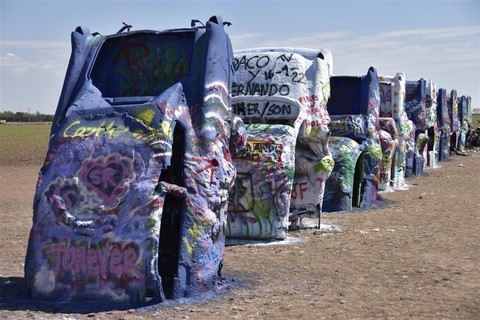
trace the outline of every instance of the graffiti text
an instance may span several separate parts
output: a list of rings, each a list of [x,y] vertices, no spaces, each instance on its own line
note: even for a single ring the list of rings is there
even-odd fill
[[[130,130],[126,127],[120,127],[116,125],[114,120],[113,120],[107,124],[107,120],[103,120],[98,126],[82,126],[80,120],[74,121],[65,128],[63,135],[65,137],[88,137],[92,136],[97,137],[101,136],[102,134],[110,138],[115,138],[119,136],[124,133]]]
[[[69,239],[64,239],[45,251],[53,263],[53,272],[57,276],[67,273],[73,273],[80,276],[85,276],[94,280],[97,276],[104,280],[126,277],[129,278],[141,278],[143,274],[139,266],[139,253],[137,248],[131,245],[123,246],[117,243],[108,243],[105,245],[92,246],[87,244],[76,246],[71,244]]]
[[[279,156],[282,150],[282,145],[271,143],[267,143],[264,141],[255,141],[249,140],[247,144],[246,148],[240,156],[242,159],[254,161],[260,161],[260,160],[264,154],[274,154],[276,159],[276,155]]]
[[[258,118],[269,117],[280,117],[295,118],[298,114],[298,108],[292,106],[288,104],[278,103],[268,101],[262,104],[257,102],[251,103],[240,102],[232,104],[234,111],[234,113],[243,117],[254,117]]]

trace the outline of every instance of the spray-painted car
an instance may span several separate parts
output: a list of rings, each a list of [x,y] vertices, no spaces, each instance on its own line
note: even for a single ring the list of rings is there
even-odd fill
[[[380,97],[380,115],[394,118],[397,133],[398,145],[394,155],[391,174],[392,186],[395,189],[401,189],[405,188],[405,174],[407,159],[407,155],[410,149],[413,156],[414,144],[414,139],[411,138],[413,129],[413,123],[408,118],[404,108],[405,90],[405,75],[402,73],[397,73],[395,77],[389,76],[379,75]]]
[[[147,30],[122,32],[108,36],[101,36],[79,27],[72,34],[72,53],[51,133],[48,154],[39,176],[34,201],[34,214],[25,267],[25,277],[29,294],[36,299],[65,300],[96,300],[119,303],[140,303],[150,296],[161,300],[199,295],[217,288],[224,254],[224,232],[229,191],[234,184],[235,170],[230,151],[233,116],[230,100],[233,52],[221,18],[214,16],[203,26],[162,31]]]
[[[406,81],[406,86],[405,109],[409,119],[413,121],[415,125],[415,150],[412,162],[408,161],[407,160],[406,177],[410,177],[413,175],[418,176],[423,175],[425,166],[427,160],[425,156],[425,148],[429,139],[427,133],[427,121],[426,102],[427,96],[426,81],[422,78],[417,81]]]
[[[450,119],[451,126],[450,147],[450,154],[452,155],[456,153],[458,147],[458,143],[461,131],[461,124],[459,116],[457,91],[454,88],[447,97],[448,112]]]
[[[468,133],[469,133],[472,122],[471,107],[471,97],[462,95],[458,100],[458,115],[461,126],[459,132],[459,136],[457,145],[457,149],[459,153],[465,154],[465,147]]]
[[[424,157],[427,161],[426,160],[426,165],[431,168],[435,168],[439,157],[438,152],[438,146],[440,139],[441,134],[438,127],[437,114],[437,93],[436,84],[430,79],[426,85],[426,124],[427,128],[428,142],[426,147],[424,151]]]
[[[391,191],[394,184],[393,178],[397,176],[394,172],[401,169],[396,168],[395,158],[394,157],[398,147],[400,138],[397,128],[397,122],[394,117],[393,105],[398,103],[398,87],[392,77],[387,77],[378,75],[380,97],[379,110],[380,114],[379,121],[379,126],[380,128],[379,135],[382,151],[382,160],[380,166],[380,173],[378,185],[378,191]]]
[[[238,174],[229,204],[227,237],[251,239],[283,239],[287,236],[290,220],[297,220],[304,214],[320,216],[325,181],[333,168],[333,161],[328,148],[329,133],[328,129],[329,117],[325,106],[329,96],[329,81],[332,65],[331,53],[327,50],[320,50],[284,48],[254,48],[235,51],[236,82],[232,88],[232,105],[235,113],[244,120],[247,132],[247,148],[234,159]]]
[[[382,152],[382,160],[380,164],[379,173],[380,171],[378,186],[378,191],[392,191],[392,173],[394,162],[394,155],[398,146],[398,133],[396,127],[395,120],[390,117],[379,117],[379,136]]]
[[[377,202],[377,193],[379,172],[382,155],[382,151],[379,138],[379,103],[380,98],[377,71],[372,66],[364,76],[333,76],[330,80],[331,97],[328,102],[327,107],[331,121],[330,129],[332,134],[330,147],[335,163],[333,171],[326,183],[323,206],[323,210],[331,212],[342,211],[349,211],[354,207],[359,207],[365,209],[371,209]]]
[[[448,100],[447,89],[442,88],[437,91],[437,125],[439,129],[440,135],[439,142],[437,146],[438,160],[441,161],[449,161],[450,146],[451,126],[451,122],[448,109]]]

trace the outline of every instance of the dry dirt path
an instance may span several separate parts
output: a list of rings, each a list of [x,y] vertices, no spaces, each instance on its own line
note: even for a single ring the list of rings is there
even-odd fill
[[[15,166],[0,166],[0,318],[15,319],[473,319],[480,319],[480,153],[471,153],[469,157],[456,156],[436,169],[427,169],[428,176],[409,179],[410,189],[383,194],[386,204],[376,210],[323,215],[323,223],[335,225],[334,231],[325,232],[314,229],[306,229],[291,233],[288,242],[266,245],[239,245],[227,247],[223,274],[228,290],[210,299],[174,302],[128,310],[101,310],[75,305],[53,305],[30,301],[26,296],[23,280],[23,262],[31,224],[33,196],[39,165]]]

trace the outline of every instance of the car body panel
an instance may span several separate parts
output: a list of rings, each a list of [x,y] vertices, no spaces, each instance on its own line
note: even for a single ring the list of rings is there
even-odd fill
[[[424,150],[428,141],[427,128],[427,116],[426,105],[427,93],[426,82],[423,78],[416,81],[406,81],[406,87],[405,110],[407,113],[408,117],[415,125],[415,148],[413,162],[413,168],[407,166],[406,177],[410,177],[412,172],[415,176],[423,175],[427,160],[424,154]]]
[[[331,56],[328,50],[317,50],[298,48],[252,48],[235,51],[235,67],[237,78],[232,91],[232,103],[235,114],[241,117],[246,125],[250,148],[234,158],[239,176],[235,192],[231,195],[227,237],[250,239],[286,239],[290,219],[306,214],[313,216],[320,214],[325,181],[334,166],[328,148],[329,134],[328,130],[329,118],[325,106],[329,96],[329,79],[331,72]],[[244,177],[251,177],[251,192],[244,192]],[[257,150],[257,163],[251,161],[251,150]],[[243,203],[243,208],[237,205]]]
[[[450,147],[451,125],[451,120],[449,115],[448,106],[448,97],[446,88],[440,88],[437,93],[437,120],[438,126],[440,133],[440,137],[438,147],[439,161],[449,161]]]
[[[352,206],[369,209],[377,204],[377,195],[379,174],[382,152],[379,137],[379,108],[380,98],[377,71],[371,66],[365,76],[333,76],[330,80],[331,96],[327,105],[331,120],[331,128],[332,136],[350,138],[359,144],[362,151],[354,168],[357,183],[361,185],[354,185],[353,189],[361,192],[352,194],[351,204],[340,211],[350,211]],[[341,201],[325,198],[323,207],[331,207],[328,202],[337,203]],[[335,174],[335,170],[347,171],[338,165],[334,170],[336,179],[342,180],[341,175]],[[332,183],[326,183],[334,189],[339,189]],[[328,189],[326,194],[334,194]],[[356,151],[351,153],[356,156]],[[350,172],[345,178],[350,177]]]
[[[38,299],[61,300],[100,300],[106,303],[142,303],[150,296],[160,300],[192,297],[215,290],[221,282],[220,272],[223,260],[228,193],[233,185],[236,173],[231,154],[237,150],[237,142],[242,140],[242,135],[232,134],[232,126],[238,129],[242,126],[233,116],[230,103],[233,52],[221,18],[214,16],[204,26],[161,31],[147,30],[126,32],[104,37],[79,27],[72,34],[72,54],[52,128],[48,153],[40,173],[35,195],[33,224],[25,264],[25,277],[30,295]],[[231,136],[239,140],[232,143]]]

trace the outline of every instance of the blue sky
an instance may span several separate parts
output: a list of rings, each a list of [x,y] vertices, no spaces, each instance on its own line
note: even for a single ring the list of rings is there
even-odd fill
[[[134,29],[154,29],[159,30],[189,26],[191,19],[207,20],[213,14],[219,15],[233,24],[226,29],[231,38],[234,49],[271,46],[293,46],[311,48],[327,48],[333,53],[333,70],[335,75],[364,75],[370,66],[375,66],[379,74],[394,75],[398,72],[405,72],[407,80],[430,79],[437,83],[437,88],[456,89],[459,95],[471,95],[474,108],[480,107],[480,0],[438,1],[429,0],[405,1],[352,1],[342,0],[320,1],[180,1],[21,1],[0,0],[0,111],[16,111],[51,114],[55,112],[70,54],[70,34],[79,24],[104,35],[118,32],[124,22],[133,25]]]

